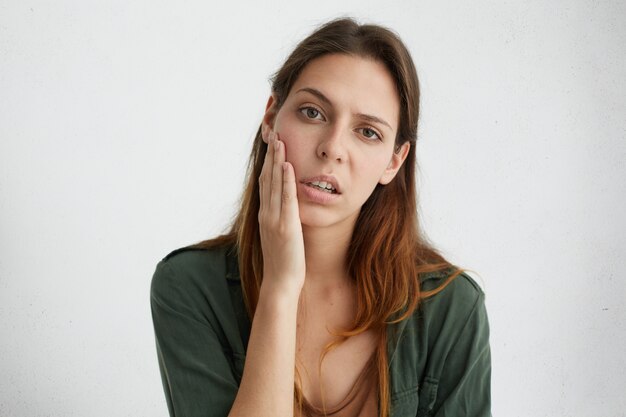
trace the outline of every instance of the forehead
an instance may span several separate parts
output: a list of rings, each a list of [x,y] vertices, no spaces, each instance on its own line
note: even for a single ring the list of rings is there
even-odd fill
[[[399,115],[400,99],[396,88],[395,81],[383,63],[372,59],[340,54],[328,54],[310,61],[303,69],[290,91],[289,96],[310,96],[306,93],[295,93],[302,88],[310,87],[320,90],[333,104],[338,109],[344,109],[359,113],[371,114],[386,120],[393,126],[397,126]]]

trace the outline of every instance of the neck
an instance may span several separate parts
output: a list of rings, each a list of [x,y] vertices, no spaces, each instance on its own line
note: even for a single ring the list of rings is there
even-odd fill
[[[303,225],[303,233],[306,261],[306,285],[313,285],[317,287],[323,287],[330,288],[343,286],[350,281],[347,269],[347,254],[353,230],[353,225],[344,225],[340,226],[336,225],[329,227],[310,227]]]

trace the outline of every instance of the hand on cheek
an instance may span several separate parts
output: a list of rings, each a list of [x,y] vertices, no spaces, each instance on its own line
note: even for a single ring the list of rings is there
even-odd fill
[[[258,217],[262,251],[264,260],[263,287],[299,294],[304,283],[305,268],[304,247],[297,195],[297,186],[293,166],[285,160],[285,147],[278,134],[271,131],[268,135],[269,142],[261,174],[259,180],[260,206]]]

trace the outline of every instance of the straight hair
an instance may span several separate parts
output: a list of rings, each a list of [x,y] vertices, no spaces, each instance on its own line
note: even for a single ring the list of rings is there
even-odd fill
[[[341,338],[326,345],[320,357],[318,367],[320,374],[323,358],[331,350],[351,337],[371,329],[378,335],[378,343],[374,353],[377,372],[379,416],[386,417],[390,415],[390,387],[387,350],[387,326],[401,321],[413,314],[422,300],[441,291],[464,270],[450,263],[436,250],[422,231],[418,222],[416,180],[416,147],[420,102],[420,90],[417,74],[411,55],[399,37],[390,29],[374,24],[359,24],[351,18],[339,18],[325,23],[298,44],[279,70],[270,79],[278,110],[282,106],[292,87],[305,66],[313,60],[327,54],[341,54],[373,60],[383,63],[393,78],[400,98],[400,113],[398,130],[395,139],[395,153],[405,141],[411,144],[407,157],[393,180],[386,185],[378,184],[361,208],[348,249],[347,262],[349,276],[355,281],[357,301],[356,317],[351,327],[335,332]],[[260,206],[259,179],[268,145],[263,141],[259,125],[249,159],[244,190],[240,200],[240,207],[227,233],[191,246],[208,249],[228,246],[237,252],[244,300],[250,320],[254,317],[263,276],[263,260],[259,230],[258,215]],[[446,280],[436,290],[424,291],[420,289],[418,275],[438,271],[449,272]],[[296,362],[296,374],[294,400],[300,411],[305,406],[299,369]],[[322,406],[326,409],[322,393]]]

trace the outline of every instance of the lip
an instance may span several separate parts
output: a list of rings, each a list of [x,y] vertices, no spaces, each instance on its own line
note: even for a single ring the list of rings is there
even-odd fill
[[[337,180],[334,176],[328,175],[320,175],[318,176],[311,177],[301,180],[300,182],[305,185],[308,183],[311,183],[315,181],[319,181],[319,182],[323,181],[331,184],[335,190],[336,193],[331,195],[341,194],[342,192],[341,188]]]
[[[298,187],[300,191],[309,201],[320,204],[329,204],[333,202],[339,198],[340,194],[336,193],[329,193],[321,190],[314,186],[311,186],[303,182],[298,183]]]

